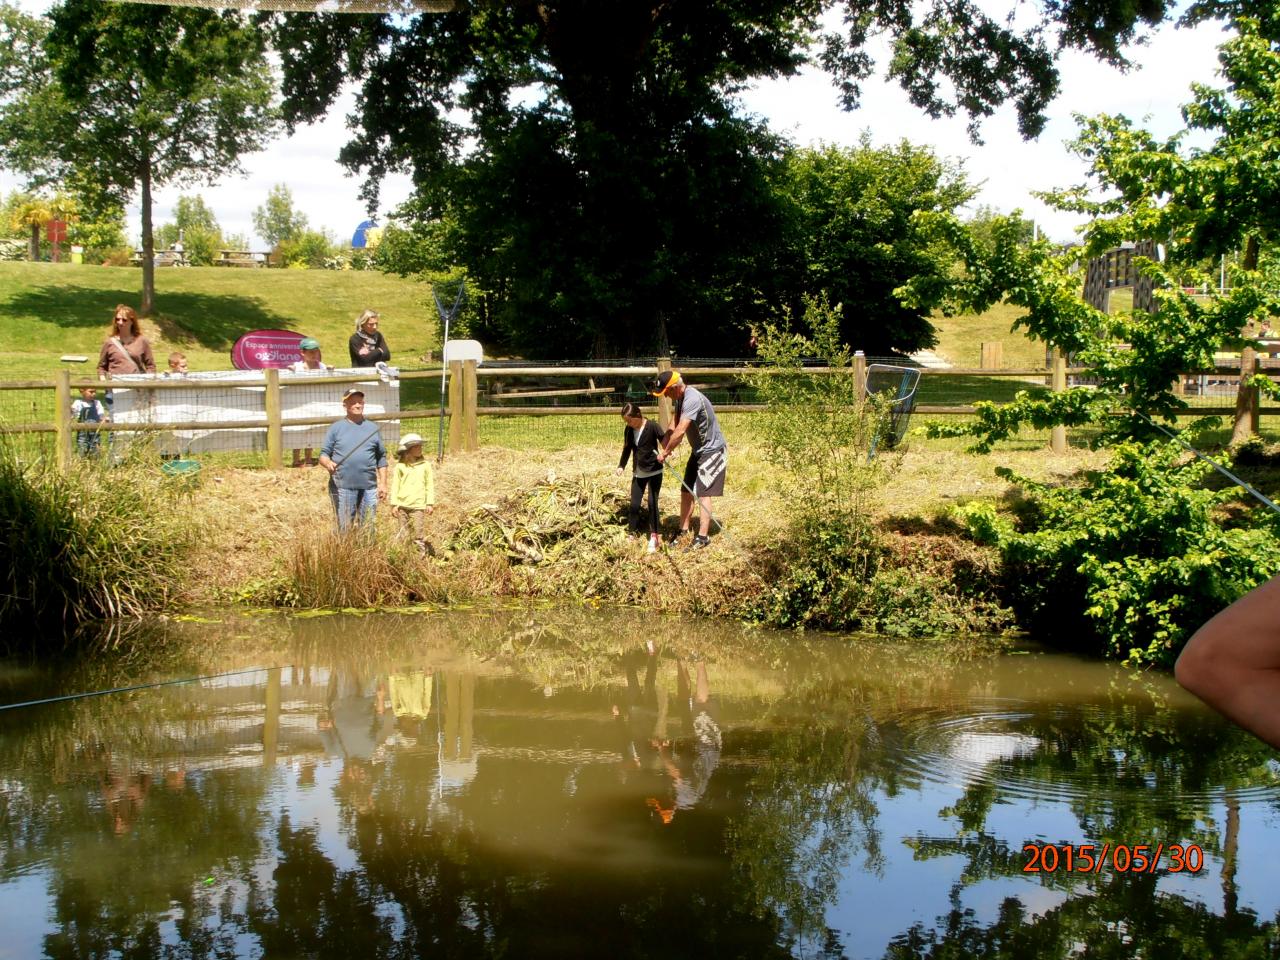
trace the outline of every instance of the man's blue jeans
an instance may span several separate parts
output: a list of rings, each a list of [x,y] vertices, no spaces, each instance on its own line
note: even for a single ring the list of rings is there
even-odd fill
[[[377,502],[377,488],[359,490],[336,487],[337,497],[335,503],[339,532],[347,532],[353,524],[373,526]]]

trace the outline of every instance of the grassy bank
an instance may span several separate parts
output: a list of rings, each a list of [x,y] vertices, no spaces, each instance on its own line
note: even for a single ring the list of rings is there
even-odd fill
[[[143,323],[160,365],[171,349],[186,352],[193,370],[228,369],[230,347],[240,335],[253,329],[280,328],[298,331],[320,339],[328,363],[348,364],[347,346],[355,317],[366,307],[383,313],[382,327],[397,362],[407,365],[438,345],[437,322],[429,291],[413,282],[371,271],[279,270],[194,267],[156,270],[156,317]],[[142,274],[138,268],[42,263],[0,262],[0,379],[47,378],[63,354],[85,354],[95,363],[116,303],[139,304]]]
[[[613,442],[589,442],[558,448],[489,449],[449,457],[437,469],[438,508],[428,521],[428,535],[442,556],[420,560],[393,539],[391,518],[382,519],[377,544],[335,544],[324,473],[315,468],[269,472],[228,468],[209,472],[191,507],[202,535],[190,554],[188,604],[230,600],[309,606],[362,606],[420,601],[450,603],[493,597],[588,599],[636,604],[659,610],[739,616],[768,589],[788,560],[789,508],[778,494],[780,474],[753,444],[745,418],[725,418],[734,459],[719,518],[726,528],[707,552],[648,554],[625,534],[624,501],[630,479],[613,475],[618,450]],[[955,441],[913,441],[880,499],[877,519],[890,565],[935,579],[972,577],[983,561],[946,520],[949,505],[1010,494],[1010,485],[995,475],[996,460],[971,456]],[[1099,462],[1099,455],[1081,450],[1054,458],[1037,438],[1001,458],[1022,472],[1046,479],[1063,478]],[[669,473],[662,494],[664,527],[675,530],[679,484]],[[590,510],[548,502],[570,499],[587,490]],[[513,542],[535,543],[540,563]]]

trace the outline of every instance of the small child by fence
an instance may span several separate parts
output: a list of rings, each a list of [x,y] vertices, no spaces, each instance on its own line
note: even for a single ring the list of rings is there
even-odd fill
[[[110,418],[103,403],[96,396],[96,389],[92,387],[81,388],[81,398],[72,402],[71,407],[73,418],[77,423],[94,423],[109,422]],[[100,451],[100,432],[95,429],[76,432],[76,447],[80,457],[96,457]]]

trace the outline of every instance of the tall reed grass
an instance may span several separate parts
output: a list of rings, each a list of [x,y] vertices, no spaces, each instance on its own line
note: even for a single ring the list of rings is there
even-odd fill
[[[376,537],[357,532],[348,536],[327,531],[298,537],[285,557],[279,575],[250,592],[248,599],[284,607],[305,608],[369,608],[417,603],[452,603],[518,593],[512,582],[513,574],[505,556],[481,553],[456,555],[446,565],[420,555],[412,544],[386,532]]]
[[[24,457],[14,446],[0,442],[0,626],[0,649],[46,650],[68,646],[76,627],[94,619],[132,617],[162,606],[180,582],[182,550],[191,537],[183,518],[185,488],[161,474],[155,461],[138,455],[117,464],[101,461],[77,461],[67,473],[58,472],[47,458]]]

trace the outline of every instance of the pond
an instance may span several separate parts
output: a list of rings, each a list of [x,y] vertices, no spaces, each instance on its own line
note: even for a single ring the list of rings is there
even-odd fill
[[[994,654],[966,644],[921,645],[778,633],[622,611],[523,609],[430,611],[155,624],[142,628],[147,657],[97,656],[90,667],[0,667],[0,700],[7,703],[198,676],[204,679],[0,711],[0,957],[351,957],[491,956],[836,957],[1280,956],[1280,757],[1201,707],[1163,674],[1139,674],[1026,646]]]

